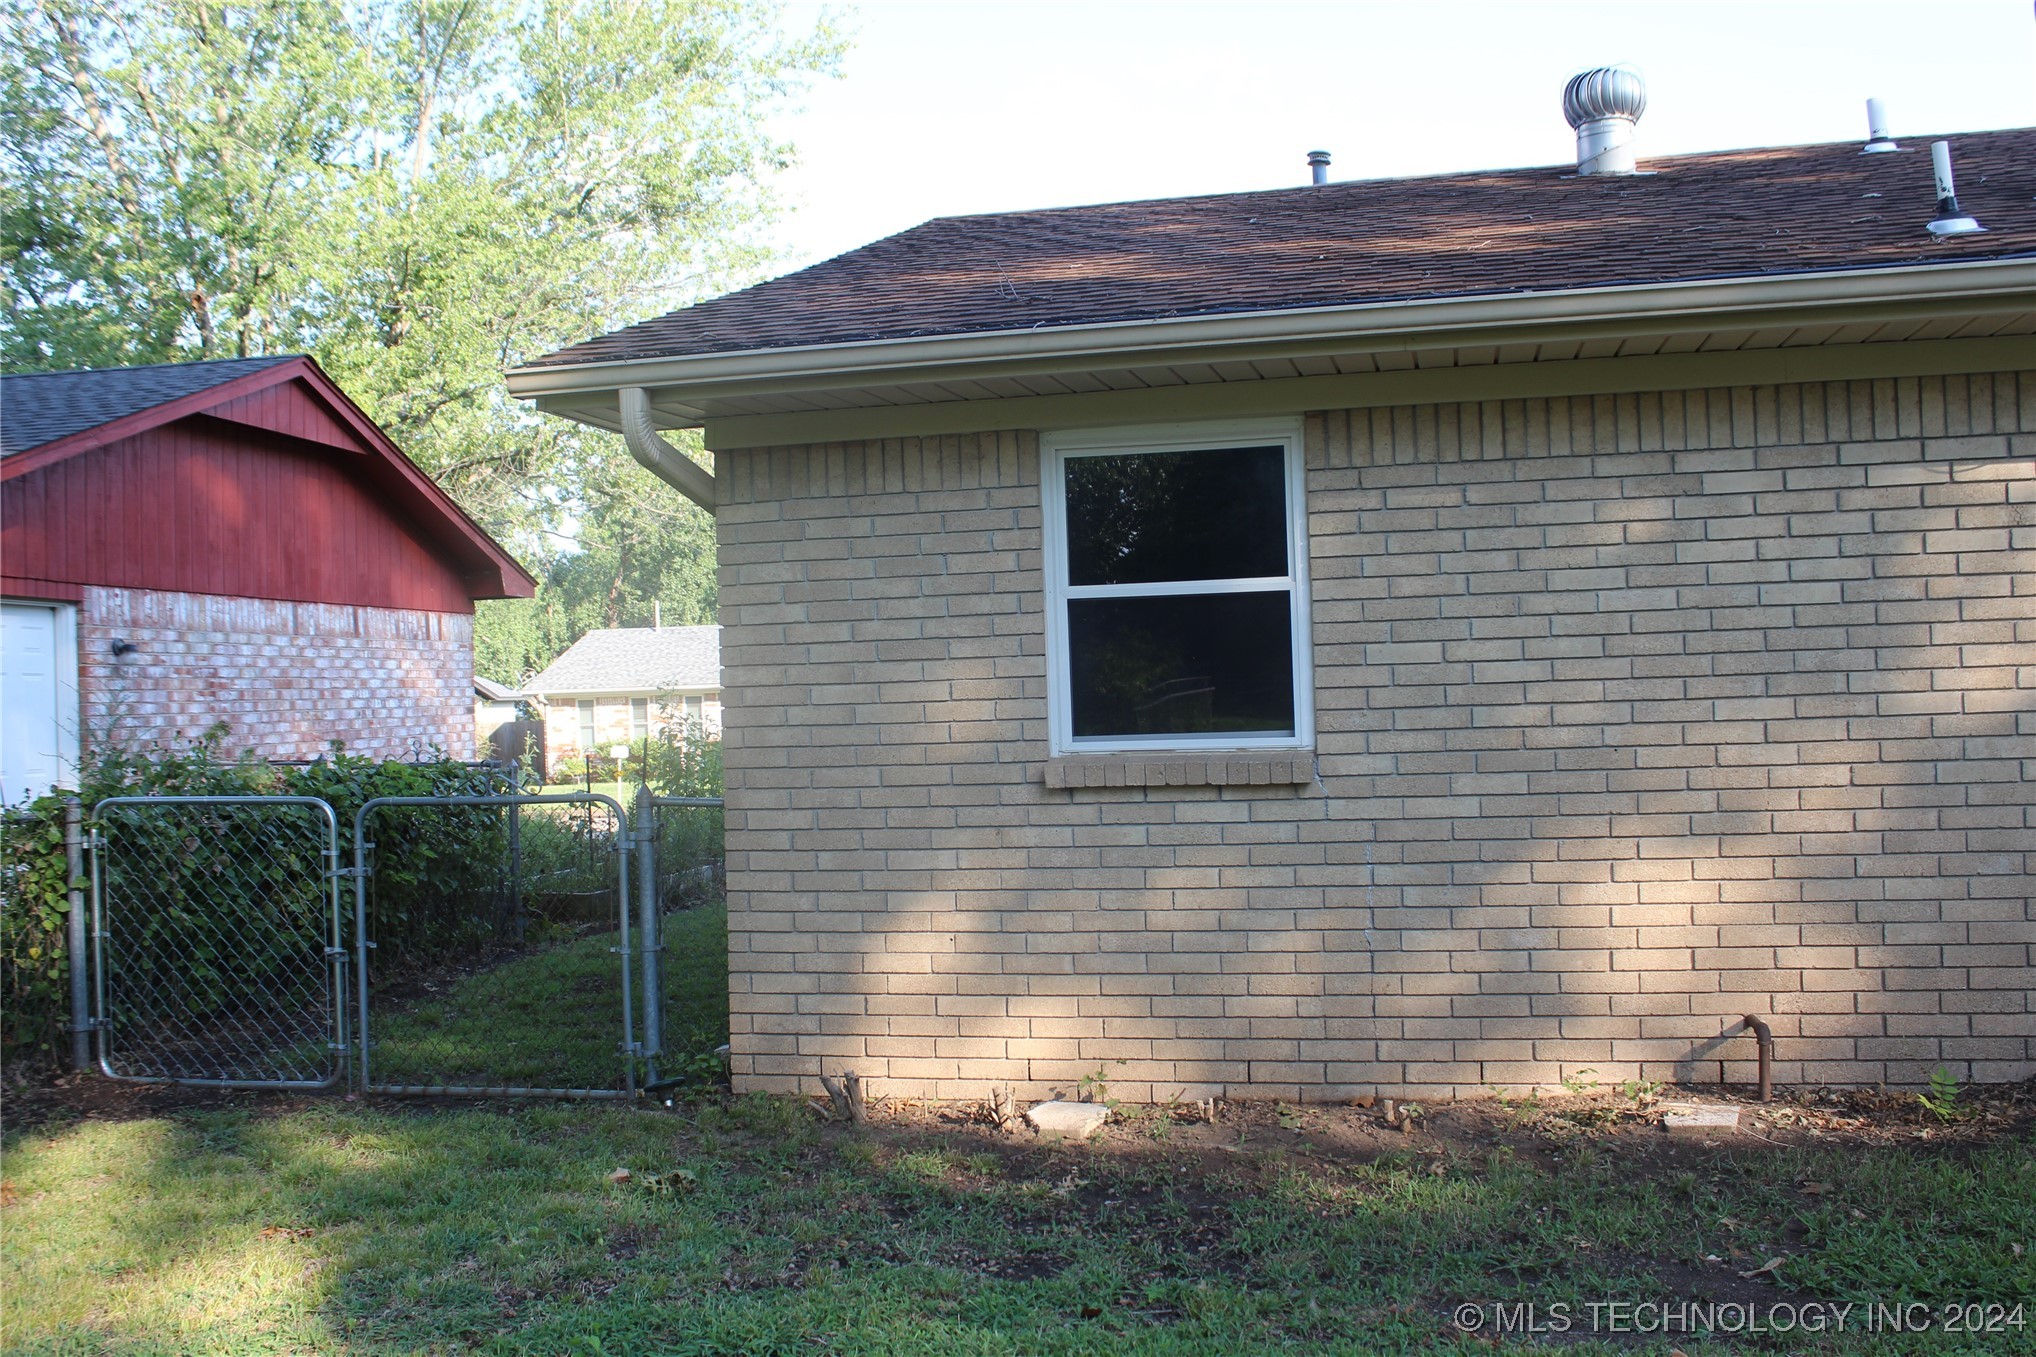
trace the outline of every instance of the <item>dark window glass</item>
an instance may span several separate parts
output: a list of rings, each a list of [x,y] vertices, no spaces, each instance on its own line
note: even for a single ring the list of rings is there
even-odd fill
[[[1285,576],[1288,572],[1284,449],[1266,447],[1066,458],[1065,463],[1069,584],[1076,586]]]
[[[1186,734],[1292,734],[1295,726],[1289,593],[1282,591],[1233,594],[1072,600],[1067,604],[1073,734],[1076,738]]]

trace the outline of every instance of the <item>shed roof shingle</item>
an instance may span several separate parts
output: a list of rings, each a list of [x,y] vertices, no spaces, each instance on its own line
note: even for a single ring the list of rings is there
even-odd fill
[[[539,695],[646,692],[674,689],[716,689],[720,688],[719,626],[602,629],[588,632],[523,687],[523,691]]]
[[[1986,234],[1936,240],[1924,228],[1935,207],[1928,138],[1904,138],[1901,153],[1862,155],[1857,143],[1755,149],[1645,160],[1639,176],[1578,177],[1567,167],[1522,169],[938,219],[795,273],[560,350],[532,363],[537,367],[1231,313],[2036,256],[2036,128],[1962,134],[1953,141],[1961,203],[1987,227]]]
[[[206,390],[261,370],[298,359],[299,355],[275,355],[257,358],[217,360],[103,369],[84,369],[0,376],[0,453],[7,455],[24,452]]]

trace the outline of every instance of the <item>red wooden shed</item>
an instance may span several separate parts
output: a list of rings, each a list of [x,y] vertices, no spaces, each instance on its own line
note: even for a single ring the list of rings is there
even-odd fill
[[[277,759],[311,758],[339,738],[357,752],[398,755],[434,745],[461,757],[472,754],[472,612],[475,599],[531,596],[535,580],[450,500],[307,356],[277,357],[0,377],[0,594],[5,594],[0,792],[9,802],[60,781],[82,740],[145,744],[195,735],[221,719],[230,725],[229,746]]]

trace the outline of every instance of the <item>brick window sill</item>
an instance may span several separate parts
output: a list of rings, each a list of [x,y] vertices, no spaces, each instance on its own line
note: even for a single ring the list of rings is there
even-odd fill
[[[1294,786],[1312,783],[1316,777],[1314,751],[1305,749],[1251,752],[1118,754],[1066,756],[1049,759],[1042,767],[1041,778],[1049,789],[1186,786]]]

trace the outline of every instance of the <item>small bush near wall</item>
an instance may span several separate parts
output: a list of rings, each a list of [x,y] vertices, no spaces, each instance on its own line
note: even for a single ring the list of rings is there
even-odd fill
[[[344,843],[357,807],[374,796],[483,795],[507,791],[506,776],[498,769],[465,765],[437,756],[420,762],[379,761],[335,751],[305,766],[274,766],[250,759],[224,760],[219,751],[228,731],[221,725],[185,749],[99,750],[82,767],[78,796],[88,810],[109,797],[159,795],[298,795],[325,798],[338,814]],[[67,872],[63,836],[64,795],[47,795],[0,815],[0,1057],[13,1067],[47,1062],[60,1054],[68,1025]],[[378,868],[388,881],[380,899],[392,916],[382,922],[405,950],[424,951],[449,944],[444,912],[431,904],[461,890],[475,871],[492,871],[498,857],[478,839],[495,831],[492,813],[477,811],[441,815],[426,833],[381,835]],[[177,948],[152,948],[143,940],[137,955],[176,955],[185,982],[206,971],[201,940],[214,932],[164,918],[159,926],[185,929]],[[199,837],[190,852],[215,851]]]
[[[721,740],[711,737],[700,719],[680,717],[651,739],[637,742],[637,766],[656,796],[721,798],[724,786]],[[712,866],[717,870],[725,855],[724,838],[725,818],[722,810],[702,808],[665,808],[658,817],[657,855],[661,871],[669,876]]]

